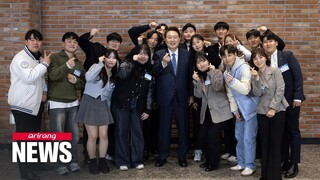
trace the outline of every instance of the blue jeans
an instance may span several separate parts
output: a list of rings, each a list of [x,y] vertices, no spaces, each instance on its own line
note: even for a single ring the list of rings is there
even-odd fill
[[[142,129],[142,121],[140,118],[140,114],[138,114],[137,109],[134,104],[131,108],[123,108],[113,104],[112,110],[115,122],[115,159],[116,165],[121,166],[131,166],[130,159],[132,160],[132,165],[135,166],[142,164],[143,162],[144,139]]]
[[[70,162],[78,162],[77,153],[77,148],[79,137],[79,133],[78,124],[75,119],[76,114],[78,109],[78,105],[74,107],[68,108],[62,108],[50,109],[49,112],[49,120],[50,130],[53,132],[71,132],[72,134],[72,139],[71,143],[72,147],[71,149],[72,157],[72,161]]]
[[[236,149],[237,157],[237,162],[241,167],[254,169],[255,165],[254,160],[255,162],[256,146],[257,124],[257,115],[256,115],[251,118],[247,120],[236,120],[235,130],[235,134],[237,141]]]

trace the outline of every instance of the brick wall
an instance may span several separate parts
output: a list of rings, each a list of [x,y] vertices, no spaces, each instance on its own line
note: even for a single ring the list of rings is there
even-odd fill
[[[213,29],[214,24],[220,20],[228,22],[231,27],[229,32],[235,34],[246,44],[245,33],[250,29],[264,25],[282,37],[286,44],[286,50],[292,50],[299,61],[303,71],[305,92],[307,99],[304,103],[301,112],[300,125],[303,138],[320,138],[320,90],[319,77],[320,65],[319,61],[320,55],[320,41],[319,0],[313,0],[236,0],[199,0],[195,1],[157,0],[153,1],[117,0],[100,1],[94,0],[69,1],[55,0],[18,0],[14,2],[7,0],[1,0],[0,5],[1,14],[0,59],[1,64],[0,73],[0,143],[10,141],[10,134],[14,127],[8,123],[8,117],[7,93],[9,85],[9,64],[14,54],[23,48],[23,40],[25,32],[31,28],[39,28],[44,35],[44,50],[55,52],[61,49],[61,37],[67,31],[74,31],[80,35],[88,31],[92,28],[99,28],[101,34],[93,39],[105,44],[105,36],[109,33],[115,31],[122,35],[124,41],[120,52],[123,57],[133,46],[127,34],[127,30],[134,25],[146,24],[153,21],[181,27],[188,22],[194,23],[197,27],[199,32],[207,39],[216,41]],[[79,54],[83,59],[83,53],[79,50]]]

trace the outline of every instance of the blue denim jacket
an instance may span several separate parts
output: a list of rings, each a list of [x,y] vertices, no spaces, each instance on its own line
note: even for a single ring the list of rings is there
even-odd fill
[[[244,94],[243,94],[239,92],[239,88],[241,88],[241,86],[237,86],[238,84],[241,85],[241,81],[247,81],[251,82],[250,67],[244,60],[237,58],[236,61],[232,67],[230,71],[231,75],[233,76],[233,80],[231,82],[227,84],[236,102],[241,115],[244,119],[244,120],[248,120],[254,116],[256,115],[256,109],[259,99],[259,97],[254,96],[251,92],[251,83],[249,89],[247,90],[249,91]],[[244,78],[243,74],[245,71],[249,72]],[[225,70],[224,74],[225,78],[228,72],[226,71]]]

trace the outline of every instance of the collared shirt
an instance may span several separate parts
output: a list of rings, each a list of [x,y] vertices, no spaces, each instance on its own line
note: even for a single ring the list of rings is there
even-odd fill
[[[186,43],[187,50],[190,51],[190,49],[191,43],[189,42],[190,43]]]
[[[168,49],[170,56],[171,60],[173,56],[172,57],[173,52],[175,55],[176,61],[176,67],[178,67],[178,47],[175,52],[170,51],[172,50]]]
[[[171,58],[172,58],[172,54],[175,53],[176,63],[176,67],[178,67],[178,47],[175,52],[172,52],[172,51],[168,49],[170,57]],[[166,67],[167,65],[168,64],[165,65],[162,61],[161,63],[164,69]]]
[[[270,58],[271,62],[271,67],[278,67],[278,61],[277,54],[278,50],[276,50],[271,56]]]

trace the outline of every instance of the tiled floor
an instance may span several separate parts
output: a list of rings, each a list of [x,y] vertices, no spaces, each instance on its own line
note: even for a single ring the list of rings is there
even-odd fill
[[[111,172],[107,174],[91,175],[88,171],[88,167],[81,161],[80,165],[82,169],[81,172],[70,174],[66,176],[59,176],[54,170],[48,171],[40,171],[36,173],[40,176],[42,180],[53,179],[51,180],[66,179],[70,180],[87,179],[94,179],[98,180],[113,179],[119,180],[124,179],[164,179],[213,179],[234,180],[238,179],[251,180],[255,180],[260,178],[260,169],[259,165],[256,172],[253,176],[247,177],[241,177],[240,172],[232,172],[227,169],[232,165],[225,161],[221,161],[221,165],[219,169],[208,173],[199,167],[200,162],[193,162],[191,151],[188,161],[190,165],[186,168],[181,168],[178,164],[175,155],[176,150],[172,148],[172,153],[165,166],[157,169],[154,165],[154,157],[150,158],[150,160],[145,162],[145,168],[142,170],[130,169],[124,172],[117,169],[113,163],[109,162],[111,168]],[[298,176],[294,180],[320,180],[320,145],[302,145],[302,156],[301,163],[299,166],[300,171]],[[1,161],[0,170],[0,179],[5,180],[12,180],[19,179],[18,165],[11,162],[11,151],[7,150],[0,150],[0,157]],[[80,144],[79,146],[79,152],[83,152]],[[79,154],[80,160],[83,160],[81,154]]]

